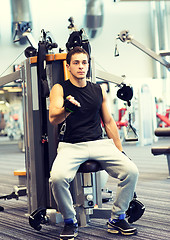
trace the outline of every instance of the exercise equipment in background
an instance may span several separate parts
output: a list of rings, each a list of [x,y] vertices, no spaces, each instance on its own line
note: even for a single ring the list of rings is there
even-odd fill
[[[13,40],[14,42],[18,42],[22,45],[27,43],[27,39],[23,34],[26,32],[31,32],[32,28],[32,20],[31,13],[30,9],[29,0],[11,0],[10,3],[11,7],[12,29]]]
[[[120,39],[123,42],[131,43],[133,45],[138,48],[145,53],[164,66],[170,71],[170,63],[166,61],[164,57],[170,54],[169,52],[163,52],[158,55],[159,54],[157,54],[153,51],[148,48],[147,48],[143,45],[134,39],[132,35],[129,34],[129,31],[125,30],[123,31],[121,31],[118,35],[116,39]],[[117,46],[116,47],[117,49]]]
[[[124,127],[124,140],[127,142],[134,141],[138,141],[138,136],[136,130],[132,125],[132,115],[129,109],[128,118],[128,123],[125,122],[124,125],[127,128],[125,129]],[[131,100],[133,97],[133,88],[129,86],[127,86],[123,84],[123,85],[117,92],[117,97],[122,100],[127,102],[128,107],[130,108],[131,106]]]
[[[128,142],[138,141],[138,137],[136,129],[132,126],[132,114],[129,110],[128,117],[128,124],[126,130],[124,134],[126,135],[124,135],[124,139],[127,143]]]
[[[119,130],[120,129],[123,127],[127,127],[128,125],[128,120],[124,119],[123,119],[127,110],[127,108],[121,108],[117,111],[119,112],[118,117],[118,121],[116,121],[116,124]]]
[[[170,109],[166,109],[166,114],[164,115],[157,112],[156,115],[159,120],[158,126],[159,125],[158,127],[164,127],[162,126],[166,127],[170,127]]]

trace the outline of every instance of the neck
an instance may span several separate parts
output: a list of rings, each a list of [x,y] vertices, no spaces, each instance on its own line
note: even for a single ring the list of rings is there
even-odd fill
[[[70,76],[70,82],[74,85],[78,87],[85,87],[87,83],[87,82],[86,78],[80,79],[74,78]]]

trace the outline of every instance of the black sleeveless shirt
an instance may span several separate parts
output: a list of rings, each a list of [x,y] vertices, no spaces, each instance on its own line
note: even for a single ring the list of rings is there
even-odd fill
[[[69,95],[73,96],[78,102],[80,102],[81,107],[75,112],[71,113],[66,119],[66,130],[65,132],[63,141],[66,142],[71,143],[75,143],[96,140],[102,138],[101,117],[100,119],[102,101],[103,101],[102,89],[101,89],[100,85],[87,81],[87,85],[86,86],[81,88],[74,85],[69,81],[71,80],[67,80],[61,84],[63,88],[64,94],[64,99]]]

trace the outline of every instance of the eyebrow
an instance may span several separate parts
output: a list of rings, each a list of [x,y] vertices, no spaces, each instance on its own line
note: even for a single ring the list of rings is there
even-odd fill
[[[75,60],[77,59],[73,60],[73,62],[81,62],[80,60]],[[82,62],[89,62],[86,60],[88,59],[84,59],[83,61],[82,59]]]

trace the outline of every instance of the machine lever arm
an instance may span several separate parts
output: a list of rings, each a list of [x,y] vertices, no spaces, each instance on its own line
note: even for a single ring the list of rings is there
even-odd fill
[[[148,48],[147,48],[143,45],[137,41],[132,37],[127,30],[123,30],[125,31],[120,32],[117,37],[117,39],[119,39],[123,42],[131,43],[133,45],[138,48],[151,57],[163,65],[170,71],[170,63],[166,61],[166,60],[161,57],[162,56],[155,53],[155,52]]]

